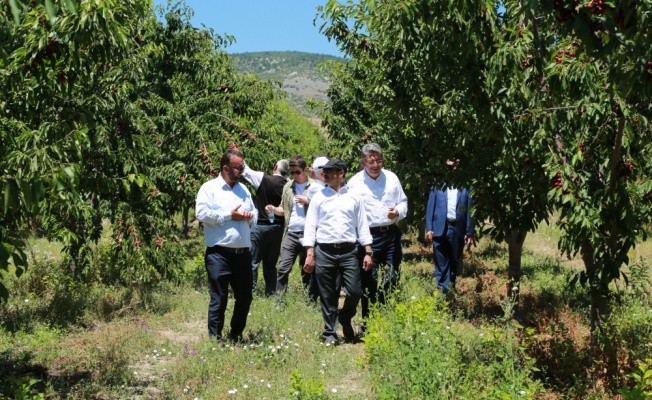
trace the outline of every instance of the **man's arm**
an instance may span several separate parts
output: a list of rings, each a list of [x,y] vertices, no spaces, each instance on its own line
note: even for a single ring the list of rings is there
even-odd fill
[[[397,177],[398,199],[396,206],[394,208],[398,214],[397,219],[401,220],[407,216],[408,210],[408,201],[407,197],[404,192],[403,188],[400,182]]]
[[[433,223],[433,219],[435,204],[436,196],[436,192],[434,188],[431,188],[427,202],[426,210],[425,225],[425,231],[427,240],[432,240],[433,228],[434,230]]]
[[[205,183],[200,189],[197,195],[196,202],[196,208],[195,206],[197,220],[205,224],[212,225],[223,225],[226,220],[231,219],[231,210],[224,210],[219,207],[216,210],[212,205],[211,197],[209,192],[209,188]]]
[[[259,171],[255,171],[250,168],[245,162],[244,164],[245,168],[242,173],[242,177],[249,182],[256,190],[260,186],[265,172]]]

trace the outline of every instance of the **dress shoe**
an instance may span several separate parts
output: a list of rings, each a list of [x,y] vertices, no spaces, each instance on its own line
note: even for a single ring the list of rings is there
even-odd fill
[[[343,335],[347,342],[354,342],[356,338],[354,330],[351,324],[350,320],[348,321],[341,321],[342,329],[343,331]]]

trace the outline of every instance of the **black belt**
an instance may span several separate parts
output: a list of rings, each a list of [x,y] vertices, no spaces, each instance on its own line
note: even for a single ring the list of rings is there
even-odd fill
[[[456,225],[456,220],[447,220],[447,224],[450,225],[454,225],[452,226]]]
[[[357,247],[355,242],[342,242],[340,243],[317,243],[317,245],[321,248],[319,249],[330,251],[338,251],[343,252],[350,251]]]
[[[397,225],[394,224],[390,224],[392,225],[379,226],[370,228],[370,232],[372,235],[376,235],[389,232],[390,231]]]
[[[216,245],[209,248],[209,249],[227,253],[238,254],[243,254],[249,251],[249,248],[247,247],[236,248],[220,246]]]

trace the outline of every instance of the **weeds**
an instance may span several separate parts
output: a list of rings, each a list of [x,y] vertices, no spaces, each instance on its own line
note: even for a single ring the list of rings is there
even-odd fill
[[[652,309],[650,305],[648,268],[644,262],[630,267],[629,280],[599,343],[591,345],[585,318],[586,293],[571,290],[566,283],[572,272],[547,252],[528,251],[523,258],[524,275],[519,288],[519,313],[513,316],[514,299],[507,298],[507,282],[502,273],[507,255],[502,245],[486,243],[470,255],[465,273],[459,280],[455,294],[444,300],[435,289],[430,249],[404,237],[415,256],[402,265],[401,285],[388,298],[387,303],[374,308],[366,327],[365,343],[328,347],[319,343],[322,321],[318,305],[306,302],[298,272],[291,277],[290,290],[282,299],[255,297],[243,342],[221,344],[207,339],[205,318],[208,299],[201,246],[194,244],[185,265],[184,285],[162,284],[142,298],[134,288],[67,281],[56,261],[39,261],[20,278],[11,278],[13,297],[0,307],[0,395],[12,399],[19,388],[25,396],[53,398],[256,398],[283,399],[376,398],[457,399],[612,398],[618,391],[629,400],[638,393],[645,393],[652,350]],[[618,356],[617,379],[610,379],[601,371],[600,344],[609,343]],[[635,360],[646,360],[644,372]],[[358,329],[363,322],[356,318],[353,323]],[[229,302],[228,319],[234,304]],[[628,383],[631,389],[619,388]]]

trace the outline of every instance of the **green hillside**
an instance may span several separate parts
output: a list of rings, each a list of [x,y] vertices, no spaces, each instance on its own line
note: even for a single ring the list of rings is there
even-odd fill
[[[313,117],[314,113],[305,104],[307,99],[327,100],[326,92],[329,85],[327,74],[320,70],[319,66],[328,61],[344,61],[345,59],[328,55],[299,52],[256,52],[232,54],[235,66],[241,73],[252,73],[261,78],[281,82],[282,88],[288,95],[289,101],[306,116]]]

